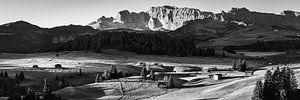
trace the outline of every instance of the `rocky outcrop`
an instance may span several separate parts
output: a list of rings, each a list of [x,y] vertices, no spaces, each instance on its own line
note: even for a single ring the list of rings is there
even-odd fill
[[[121,11],[118,14],[116,18],[109,17],[109,18],[104,17],[104,16],[100,18],[96,21],[89,24],[88,25],[93,27],[93,28],[102,30],[109,29],[126,28],[138,30],[174,30],[184,25],[184,22],[197,19],[202,19],[216,16],[211,12],[202,12],[198,9],[190,8],[181,8],[170,6],[160,6],[158,7],[152,7],[146,12],[142,12],[138,13],[132,12],[131,13],[127,10]]]
[[[245,8],[232,8],[232,10],[226,13],[227,12],[221,12],[223,13],[219,14],[216,15],[219,20],[222,19],[225,21],[230,22],[235,21],[239,22],[243,22],[246,24],[256,24],[268,26],[274,26],[287,29],[293,29],[300,30],[300,17],[298,12],[290,11],[284,11],[281,15],[277,14],[267,13],[263,13],[251,11]]]

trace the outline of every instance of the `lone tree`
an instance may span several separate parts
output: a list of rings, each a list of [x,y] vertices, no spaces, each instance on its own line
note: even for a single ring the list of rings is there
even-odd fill
[[[117,69],[115,65],[111,66],[110,73],[111,71],[111,78],[117,78],[118,76],[118,74]]]
[[[35,69],[38,69],[38,65],[33,65],[34,70]]]
[[[263,95],[263,84],[261,80],[258,80],[256,83],[256,88],[255,86],[254,93],[252,99],[253,100],[264,100]]]
[[[163,79],[165,82],[168,82],[169,78],[166,74]]]
[[[247,65],[246,60],[243,60],[241,64],[240,62],[239,71],[244,72],[246,71]]]
[[[146,67],[143,67],[141,71],[141,74],[140,75],[144,78],[146,78],[147,74],[147,72]]]
[[[237,70],[237,63],[236,59],[233,59],[232,69],[235,70]]]
[[[225,58],[226,56],[225,52],[223,50],[222,55],[222,57]]]
[[[26,80],[25,79],[25,76],[23,72],[24,71],[21,71],[19,76],[19,80],[22,81]]]
[[[62,69],[62,65],[60,64],[56,64],[55,67],[57,69]]]
[[[19,80],[19,76],[17,72],[15,75],[15,79],[18,80]]]
[[[150,79],[153,80],[155,79],[155,76],[153,70],[151,70],[150,73]]]
[[[3,77],[4,75],[3,71],[1,69],[0,77]]]
[[[173,88],[174,86],[174,81],[172,75],[171,75],[168,80],[168,86],[169,88]]]
[[[100,78],[99,74],[97,74],[95,79],[95,83],[98,83],[99,81],[99,76]]]
[[[79,72],[79,76],[83,75],[82,74],[82,71],[80,67]]]
[[[59,80],[59,76],[57,75],[56,74],[55,80],[58,81]]]
[[[8,78],[8,74],[6,70],[4,73],[4,78]]]

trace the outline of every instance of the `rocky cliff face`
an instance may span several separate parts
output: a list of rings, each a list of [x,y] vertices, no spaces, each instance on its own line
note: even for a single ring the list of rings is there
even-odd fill
[[[127,10],[121,11],[118,14],[116,18],[108,17],[110,18],[102,17],[100,18],[96,21],[89,24],[89,26],[91,26],[96,29],[104,30],[107,29],[126,28],[140,30],[160,30],[164,29],[169,30],[174,30],[184,25],[184,22],[197,19],[202,19],[210,17],[215,17],[214,13],[208,12],[202,12],[198,9],[190,8],[181,8],[170,6],[160,6],[158,7],[152,7],[146,12],[142,12],[138,13],[132,12],[131,13]]]
[[[212,18],[215,20],[229,22],[234,22],[240,24],[249,25],[256,24],[269,26],[273,26],[282,28],[300,30],[300,13],[298,12],[288,10],[281,13],[282,14],[263,13],[251,11],[245,8],[232,8],[230,11],[217,14],[210,12],[203,12],[198,9],[190,8],[181,8],[170,6],[160,6],[156,7],[152,7],[146,12],[142,12],[138,13],[132,12],[125,10],[118,13],[117,17],[113,18],[114,17],[102,17],[88,25],[93,27],[93,28],[102,30],[109,29],[125,28],[139,30],[175,30],[181,27],[188,21],[199,19]]]
[[[267,13],[263,13],[251,11],[245,8],[232,8],[232,10],[228,12],[223,12],[220,14],[218,14],[216,15],[218,19],[222,19],[223,21],[232,22],[232,21],[243,22],[247,24],[257,24],[261,25],[278,27],[288,29],[293,29],[300,30],[300,19],[299,12],[289,11],[283,11],[281,15],[277,14]]]

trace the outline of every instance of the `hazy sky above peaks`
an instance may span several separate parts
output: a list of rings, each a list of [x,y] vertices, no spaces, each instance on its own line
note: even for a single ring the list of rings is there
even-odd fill
[[[169,5],[181,7],[187,7],[200,9],[202,11],[209,11],[213,12],[218,13],[224,10],[225,12],[229,10],[233,7],[245,7],[253,11],[262,12],[276,13],[278,14],[284,10],[289,10],[300,11],[300,0],[0,0],[0,24],[17,21],[19,20],[23,20],[42,27],[49,27],[65,25],[74,24],[85,25],[89,23],[98,19],[99,17],[104,16],[111,17],[109,16],[115,17],[120,10],[124,10],[126,9],[133,12],[147,11],[150,7],[157,6]]]

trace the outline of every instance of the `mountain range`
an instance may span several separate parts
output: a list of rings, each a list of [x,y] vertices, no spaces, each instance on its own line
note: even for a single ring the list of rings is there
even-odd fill
[[[58,43],[69,41],[73,39],[77,36],[88,34],[94,34],[109,31],[115,31],[122,32],[120,31],[146,33],[161,33],[170,34],[193,40],[199,44],[199,46],[215,46],[238,45],[250,44],[259,40],[270,41],[296,39],[292,36],[300,37],[300,13],[298,12],[288,10],[284,11],[280,14],[266,13],[251,11],[245,8],[233,8],[227,12],[223,11],[219,13],[208,12],[193,8],[182,8],[171,6],[160,6],[156,7],[152,7],[147,11],[138,13],[125,10],[119,12],[116,17],[108,17],[102,16],[96,21],[94,21],[85,26],[77,25],[60,26],[52,28],[43,28],[24,21],[19,21],[0,25],[0,52],[19,52],[23,53],[32,52],[48,51]]]

